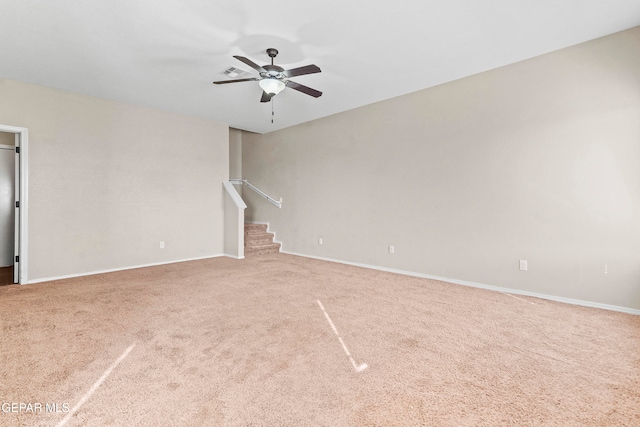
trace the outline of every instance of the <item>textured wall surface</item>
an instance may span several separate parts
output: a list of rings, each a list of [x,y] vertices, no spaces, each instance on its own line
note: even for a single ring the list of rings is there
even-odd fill
[[[247,214],[253,221],[269,221],[285,251],[384,267],[574,299],[640,309],[640,71],[640,27],[418,92],[272,133],[243,135],[243,176],[276,198],[283,196],[282,211],[249,194],[244,197],[250,207]],[[528,260],[528,271],[519,271],[520,259]],[[388,245],[395,245],[395,254],[388,254]]]
[[[221,181],[228,179],[228,127],[223,124],[191,118],[172,113],[114,102],[0,78],[0,124],[29,128],[29,280],[87,273],[97,271],[223,254],[223,198]],[[165,242],[165,249],[160,249],[160,241]]]

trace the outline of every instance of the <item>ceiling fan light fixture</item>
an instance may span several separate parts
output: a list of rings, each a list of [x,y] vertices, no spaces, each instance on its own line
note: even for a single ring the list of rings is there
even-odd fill
[[[275,78],[265,78],[261,80],[260,79],[259,84],[265,93],[270,94],[276,95],[280,92],[285,88],[285,83]]]

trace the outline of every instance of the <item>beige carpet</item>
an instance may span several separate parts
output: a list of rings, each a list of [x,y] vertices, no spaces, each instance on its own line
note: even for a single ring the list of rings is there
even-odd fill
[[[640,317],[557,303],[280,254],[244,260],[221,258],[134,270],[33,285],[0,287],[0,426],[564,426],[640,426]]]

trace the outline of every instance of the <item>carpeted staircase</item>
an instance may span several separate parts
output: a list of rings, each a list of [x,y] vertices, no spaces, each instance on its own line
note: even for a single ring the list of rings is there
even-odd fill
[[[272,253],[276,253],[280,251],[280,243],[273,242],[274,234],[267,232],[267,224],[257,224],[245,223],[244,243],[245,251],[244,249],[245,257]]]

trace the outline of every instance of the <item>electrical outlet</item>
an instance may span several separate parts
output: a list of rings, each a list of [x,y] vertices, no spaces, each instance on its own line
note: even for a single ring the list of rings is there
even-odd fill
[[[527,260],[520,260],[519,263],[519,269],[522,271],[527,271],[528,269],[528,264]]]
[[[165,247],[165,242],[160,242],[160,246],[159,244],[160,249],[164,249]]]
[[[390,254],[394,254],[395,253],[395,249],[393,245],[389,245],[389,252]]]
[[[608,265],[605,265],[604,268],[604,274],[608,274]]]
[[[318,240],[318,244],[321,245],[323,245],[323,239],[321,236]]]

